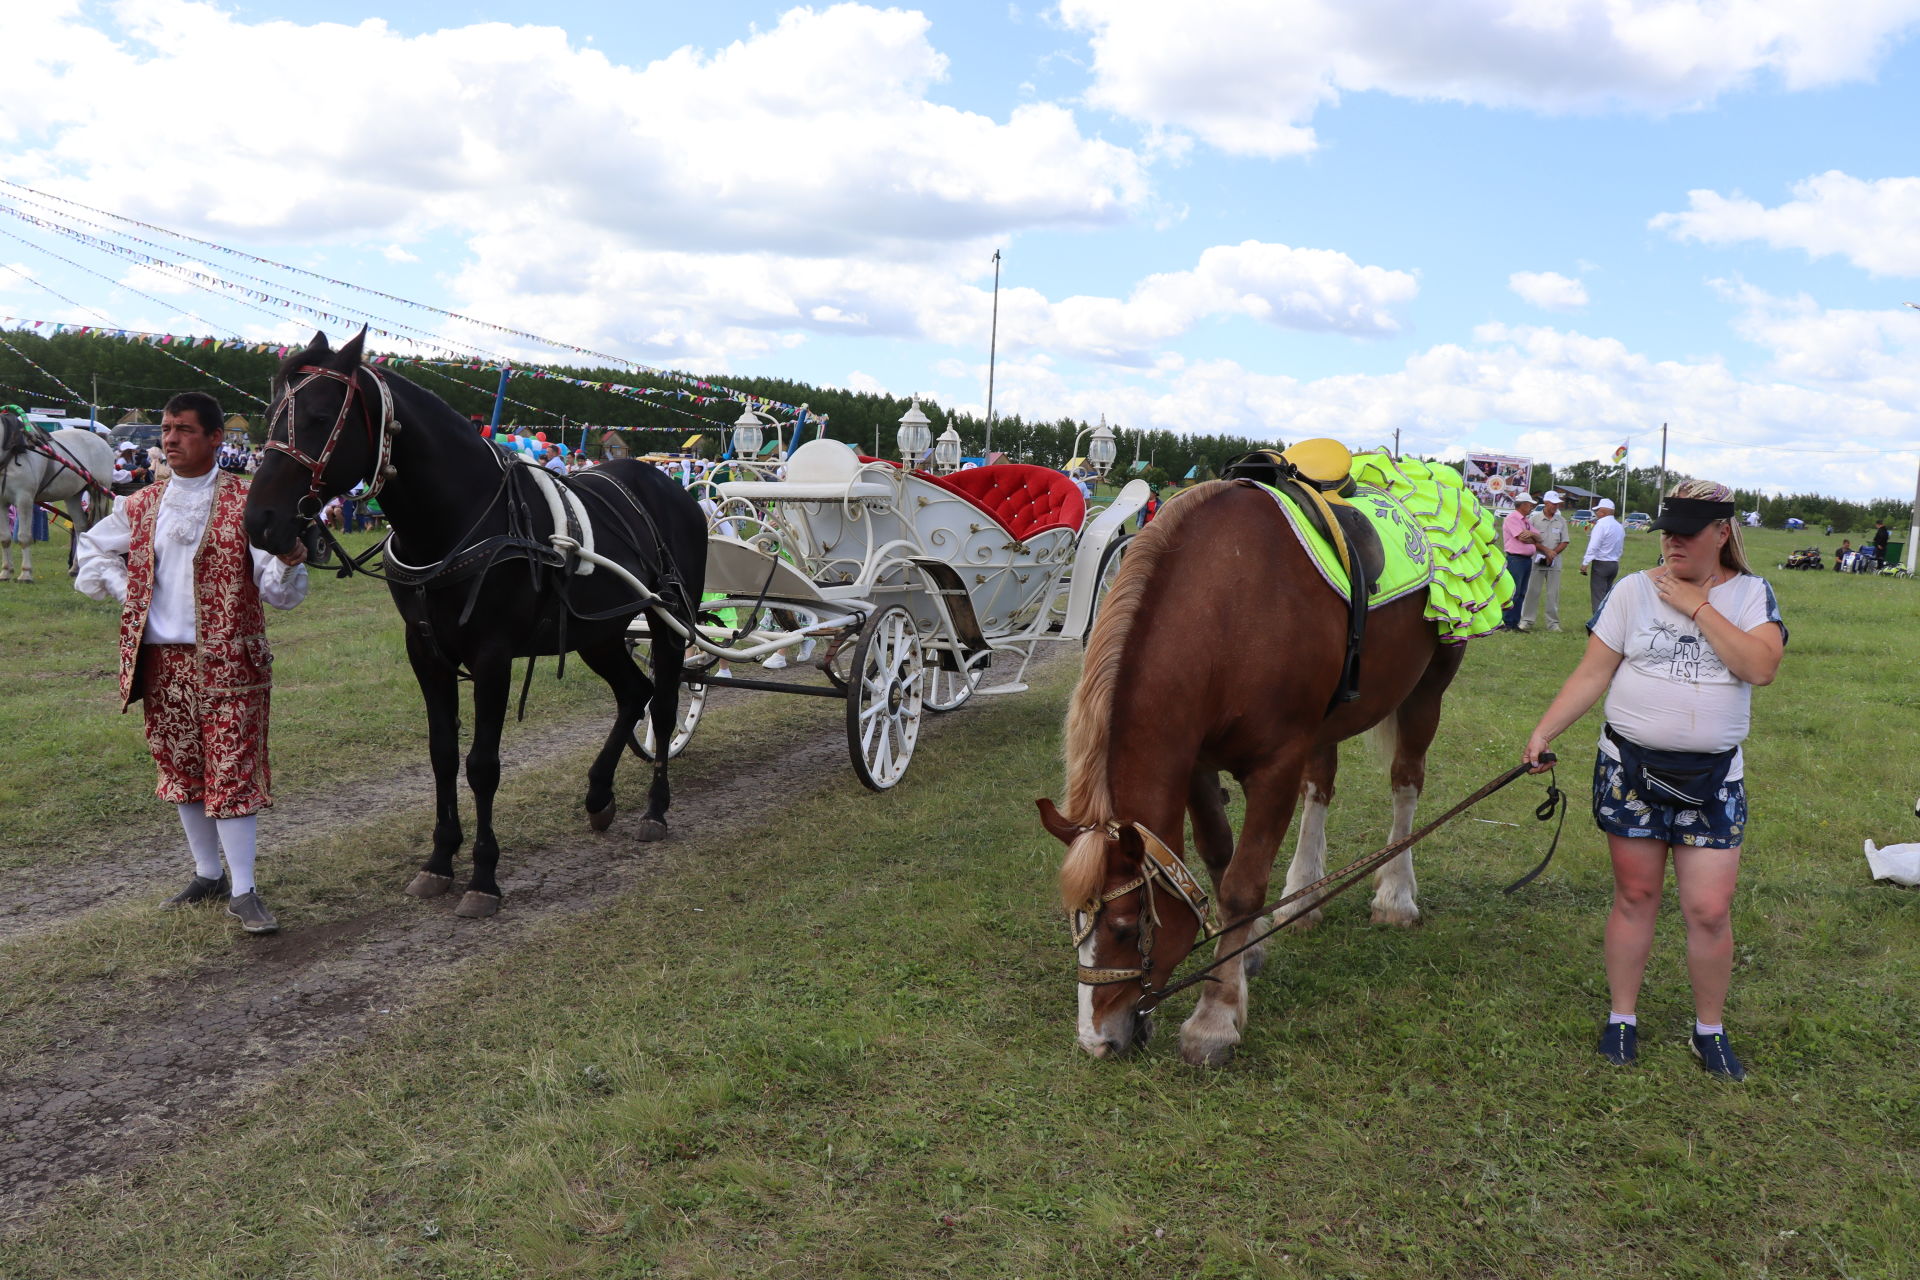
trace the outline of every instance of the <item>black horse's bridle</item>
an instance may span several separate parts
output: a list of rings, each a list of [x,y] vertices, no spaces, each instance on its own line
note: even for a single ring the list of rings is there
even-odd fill
[[[265,451],[284,453],[310,472],[310,489],[296,507],[297,514],[308,521],[316,520],[321,507],[325,471],[342,436],[349,414],[361,392],[358,376],[363,370],[373,379],[381,405],[377,425],[369,405],[363,402],[361,415],[373,457],[372,473],[367,479],[366,498],[373,498],[396,472],[391,460],[393,438],[402,426],[395,417],[390,387],[377,371],[358,366],[349,374],[310,364],[294,371],[301,379],[287,384],[271,410]],[[319,377],[341,382],[347,390],[326,441],[316,458],[298,448],[292,414],[298,394]],[[277,434],[284,421],[284,439]]]

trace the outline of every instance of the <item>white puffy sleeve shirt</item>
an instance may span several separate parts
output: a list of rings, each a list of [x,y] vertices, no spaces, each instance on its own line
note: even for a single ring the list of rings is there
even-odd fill
[[[218,473],[215,468],[199,478],[172,477],[162,498],[154,533],[154,587],[143,643],[189,644],[197,641],[194,584],[194,558],[210,515]],[[76,547],[76,590],[96,600],[124,602],[128,584],[127,558],[131,548],[131,528],[122,503],[104,520],[81,536]],[[308,592],[306,565],[289,566],[267,552],[251,549],[254,581],[264,602],[284,611],[300,603]]]

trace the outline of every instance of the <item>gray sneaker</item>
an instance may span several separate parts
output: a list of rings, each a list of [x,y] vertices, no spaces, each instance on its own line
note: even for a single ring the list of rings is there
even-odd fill
[[[224,871],[217,879],[209,878],[196,874],[185,888],[162,904],[162,909],[172,909],[225,899],[230,896],[230,881]]]
[[[249,933],[258,934],[277,932],[279,926],[277,920],[264,904],[256,890],[232,897],[226,912],[240,921],[244,930]]]

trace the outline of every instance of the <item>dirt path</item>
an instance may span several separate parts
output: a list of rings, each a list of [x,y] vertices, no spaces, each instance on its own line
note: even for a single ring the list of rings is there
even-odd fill
[[[139,829],[149,840],[153,851],[129,856],[122,847],[99,847],[89,851],[97,856],[54,867],[23,867],[0,870],[0,944],[50,929],[116,899],[150,897],[160,885],[184,881],[191,870],[178,824],[169,811]],[[318,837],[362,823],[372,813],[413,809],[431,813],[435,787],[422,736],[417,761],[388,776],[355,780],[335,790],[316,792],[278,801],[261,819],[262,847],[269,849],[288,833]],[[546,726],[517,736],[511,732],[503,744],[510,756],[503,763],[503,783],[555,756],[597,747],[605,738],[609,716],[594,713],[563,724]],[[635,763],[629,756],[624,772],[630,797],[640,794],[631,788]],[[717,689],[708,706],[725,705]],[[161,808],[156,800],[142,809]]]
[[[425,904],[406,899],[362,916],[300,928],[238,948],[185,981],[154,986],[105,1009],[90,1004],[48,1037],[49,1051],[8,1082],[0,1109],[0,1229],[21,1230],[51,1193],[78,1176],[113,1172],[160,1156],[194,1126],[248,1098],[284,1073],[378,1032],[380,1025],[447,984],[460,969],[508,952],[534,925],[594,909],[655,871],[659,858],[609,856],[606,842],[586,835],[548,848],[515,852],[502,883],[511,905],[492,921],[468,922],[452,917],[456,894]],[[698,844],[725,844],[795,800],[829,786],[849,790],[851,804],[864,794],[851,775],[839,718],[795,736],[781,755],[742,775],[722,756],[675,778],[676,830],[700,833]],[[86,894],[96,904],[126,892],[151,892],[153,881],[179,871],[171,852],[112,869],[76,868],[57,907],[67,915]],[[431,803],[431,777],[423,770],[372,788],[344,811],[336,797],[300,816],[345,827],[379,810]],[[599,742],[606,729],[584,722],[520,741],[515,757],[524,763]],[[921,753],[937,744],[947,717],[928,716],[922,725]],[[1062,646],[1031,674],[1078,657]],[[783,779],[777,798],[763,786],[769,770]],[[955,714],[992,715],[988,699]]]

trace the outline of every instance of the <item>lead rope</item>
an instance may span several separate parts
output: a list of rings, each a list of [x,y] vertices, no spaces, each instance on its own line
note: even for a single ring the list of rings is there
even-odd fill
[[[1275,901],[1195,941],[1194,949],[1261,919],[1265,915],[1306,898],[1314,898],[1239,947],[1217,958],[1187,978],[1159,989],[1146,988],[1135,1006],[1136,1013],[1149,1013],[1171,995],[1203,981],[1218,981],[1211,972],[1257,945],[1352,886],[1366,874],[1405,851],[1462,812],[1490,796],[1534,767],[1524,762],[1502,773],[1427,825],[1388,846]],[[1544,821],[1557,806],[1564,822],[1564,808],[1559,801],[1560,794],[1550,778],[1548,800],[1536,810],[1536,817]],[[1552,766],[1556,759],[1552,752],[1542,752],[1538,762]],[[1545,868],[1544,862],[1520,884]],[[1320,897],[1312,897],[1331,885],[1331,889]],[[1557,848],[1558,829],[1553,842]]]
[[[1547,798],[1535,809],[1535,818],[1540,821],[1546,821],[1558,812],[1558,820],[1548,851],[1540,863],[1520,878],[1503,889],[1503,894],[1510,895],[1532,881],[1544,871],[1554,857],[1569,806],[1566,802],[1566,796],[1557,786],[1557,775],[1549,769]]]

